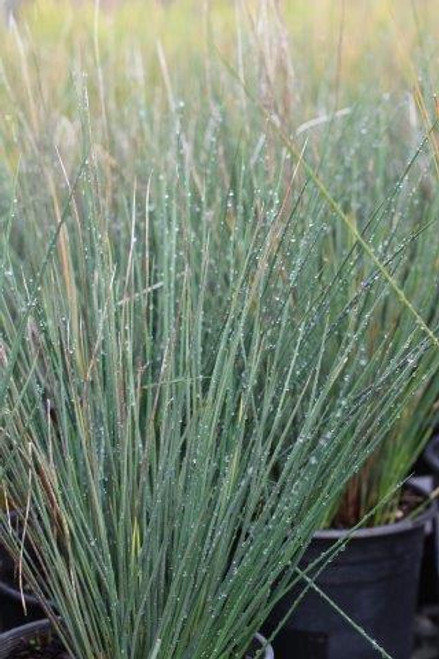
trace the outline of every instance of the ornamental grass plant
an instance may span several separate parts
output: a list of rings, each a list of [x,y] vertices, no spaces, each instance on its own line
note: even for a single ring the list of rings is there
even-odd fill
[[[327,240],[322,226],[297,223],[292,206],[287,215],[264,213],[255,220],[241,265],[227,286],[217,272],[224,255],[207,222],[200,238],[193,234],[191,208],[156,216],[145,202],[143,212],[128,206],[116,246],[100,213],[93,153],[74,182],[57,229],[46,235],[30,216],[25,223],[37,255],[58,240],[32,278],[13,264],[13,248],[8,248],[1,309],[3,368],[8,380],[2,415],[3,488],[10,506],[20,510],[27,542],[23,545],[10,531],[5,540],[19,557],[22,574],[35,592],[50,597],[63,621],[60,634],[75,657],[241,657],[280,593],[294,580],[294,570],[307,544],[347,480],[385,433],[416,385],[414,364],[431,351],[429,339],[407,309],[405,341],[393,352],[384,338],[366,365],[357,344],[369,329],[369,307],[388,293],[388,284],[380,279],[354,291],[355,325],[344,307],[327,302],[351,282],[349,261],[340,267],[327,285],[321,281],[321,242]],[[339,331],[346,337],[336,350],[332,344]],[[171,210],[180,197],[167,197]],[[17,358],[12,371],[8,364],[9,356]]]
[[[395,428],[397,421],[437,370],[437,321],[421,283],[435,257],[432,236],[436,205],[434,194],[419,197],[410,190],[428,186],[431,174],[417,168],[426,159],[430,166],[430,144],[424,141],[405,174],[398,143],[378,129],[375,141],[355,128],[371,109],[367,104],[310,129],[298,106],[293,145],[288,113],[295,91],[284,58],[271,77],[264,69],[264,55],[245,71],[245,86],[235,80],[212,48],[206,68],[187,56],[197,75],[179,79],[160,43],[151,56],[136,45],[111,51],[111,29],[104,39],[96,12],[75,52],[67,27],[59,71],[41,68],[47,54],[31,29],[13,28],[6,45],[14,74],[4,67],[1,90],[7,109],[0,122],[4,155],[1,183],[0,410],[2,485],[6,505],[19,511],[24,539],[3,520],[3,538],[18,561],[20,579],[55,606],[48,613],[75,659],[241,658],[277,600],[298,581],[296,568],[309,541],[339,503],[347,483]],[[239,44],[257,44],[255,29],[242,30],[233,68],[241,78]],[[364,150],[368,148],[378,177],[361,175]],[[259,90],[262,106],[249,98],[246,87]],[[286,105],[276,105],[269,84],[273,84]],[[339,156],[349,143],[353,151],[348,163]],[[383,127],[393,106],[382,102]],[[400,125],[412,136],[403,111]]]
[[[352,185],[347,195],[337,197],[362,235],[367,235],[375,246],[375,251],[384,261],[398,252],[398,278],[410,301],[430,327],[438,327],[439,264],[437,172],[435,148],[426,137],[413,155],[382,199],[372,210],[370,205],[376,193],[375,185],[369,183],[358,173],[358,182]],[[366,523],[371,526],[392,523],[401,518],[401,499],[404,490],[396,486],[413,473],[416,461],[430,438],[437,420],[437,401],[439,397],[439,376],[433,366],[428,377],[425,372],[419,380],[419,388],[399,414],[396,421],[383,441],[364,466],[351,480],[341,501],[329,515],[326,524],[340,528],[352,527],[373,510]],[[399,302],[393,296],[386,296],[371,308],[370,329],[359,346],[366,363],[383,337],[390,336],[393,350],[404,340],[404,323]],[[343,258],[348,258],[352,248],[350,240],[338,225],[334,228],[328,257],[338,263]],[[366,258],[355,265],[352,280],[367,287],[374,275]],[[385,148],[382,136],[378,153],[369,160],[373,177],[376,164],[382,163],[380,150]],[[392,488],[395,493],[382,507],[376,505]],[[373,145],[379,143],[370,124],[366,131]],[[362,154],[366,159],[369,155],[363,144]],[[403,104],[403,112],[408,115],[410,108]],[[427,370],[432,364],[426,355]],[[364,120],[359,125],[368,126]],[[380,176],[378,186],[384,181]]]

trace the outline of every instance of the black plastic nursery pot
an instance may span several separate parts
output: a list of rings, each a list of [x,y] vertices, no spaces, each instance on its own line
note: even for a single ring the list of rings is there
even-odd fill
[[[412,521],[406,520],[391,525],[359,530],[353,533],[346,547],[327,565],[315,580],[319,588],[394,659],[410,659],[413,642],[413,627],[417,598],[419,574],[423,551],[423,544],[426,525],[430,523],[435,512],[432,508]],[[309,590],[291,615],[273,643],[277,659],[376,659],[383,655],[366,640],[326,601],[315,591]],[[305,569],[338,541],[346,537],[347,531],[330,530],[318,532],[314,537],[302,561],[301,570]],[[294,591],[279,603],[267,626],[270,633],[289,611],[299,592]]]

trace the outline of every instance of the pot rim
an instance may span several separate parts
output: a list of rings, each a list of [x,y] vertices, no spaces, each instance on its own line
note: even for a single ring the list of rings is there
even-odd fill
[[[19,643],[23,641],[30,640],[37,634],[47,631],[52,627],[51,622],[47,619],[42,619],[37,621],[25,624],[14,628],[0,634],[0,659],[12,659],[14,655],[13,653],[16,649]]]
[[[426,525],[437,513],[435,502],[433,500],[423,512],[413,519],[406,518],[391,524],[375,526],[375,527],[360,528],[355,530],[349,529],[322,529],[314,533],[313,538],[319,540],[337,540],[350,536],[349,542],[356,540],[388,536],[407,533]],[[426,494],[425,490],[418,484],[409,481],[407,484],[414,490],[419,493]]]
[[[266,644],[265,647],[264,659],[275,659],[274,656],[274,651],[272,647],[268,642],[267,644],[267,639],[259,633],[255,633],[255,639],[262,645]]]
[[[0,594],[4,594],[18,602],[24,601],[28,605],[33,606],[37,606],[42,608],[42,602],[34,595],[21,591],[17,588],[10,585],[2,579],[0,579]],[[45,601],[51,605],[51,602],[48,600]]]

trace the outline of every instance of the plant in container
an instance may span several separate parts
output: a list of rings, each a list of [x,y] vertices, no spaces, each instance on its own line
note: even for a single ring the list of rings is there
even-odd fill
[[[439,394],[438,360],[430,354],[412,360],[416,370],[416,381],[411,395],[396,414],[390,414],[384,422],[384,438],[349,482],[341,497],[327,511],[324,530],[318,531],[304,556],[302,567],[310,568],[316,557],[344,539],[350,539],[347,548],[323,572],[310,570],[316,578],[316,584],[289,617],[298,593],[293,590],[278,606],[270,625],[285,618],[287,622],[276,643],[277,656],[289,657],[292,649],[297,657],[317,656],[327,659],[342,659],[354,656],[358,659],[387,656],[409,659],[413,641],[413,627],[419,575],[426,529],[431,529],[435,508],[431,501],[426,512],[422,501],[429,497],[412,486],[402,486],[429,438],[435,413],[435,402]],[[432,328],[432,342],[436,342],[439,314],[436,298],[438,270],[437,222],[431,220],[431,209],[438,205],[434,198],[432,204],[424,207],[425,214],[413,222],[413,216],[400,212],[389,233],[386,217],[387,202],[367,222],[362,234],[372,232],[375,241],[375,250],[391,261],[392,273],[412,305]],[[397,297],[378,296],[366,296],[360,312],[370,316],[369,328],[359,344],[363,366],[354,377],[368,381],[368,366],[376,351],[383,350],[390,361],[404,347],[411,330],[409,317]],[[411,187],[409,201],[401,191],[419,154],[419,150],[391,196],[393,213],[396,205],[409,209],[414,193]],[[375,275],[364,261],[356,263],[355,274],[368,286]],[[341,239],[336,239],[331,253],[333,259],[346,258],[346,252],[340,251]],[[358,315],[354,311],[350,319],[354,330]],[[364,520],[367,528],[353,531]]]
[[[27,502],[19,512],[25,539],[4,526],[4,542],[19,561],[23,577],[42,602],[68,652],[79,659],[97,657],[242,657],[282,591],[294,580],[300,557],[349,477],[384,435],[386,417],[399,411],[414,387],[413,360],[421,359],[429,346],[423,329],[407,308],[405,341],[391,357],[385,340],[364,368],[358,344],[369,330],[369,314],[360,312],[352,328],[343,299],[346,287],[353,290],[347,261],[322,278],[321,247],[328,237],[319,224],[294,222],[295,204],[286,220],[284,213],[255,213],[232,278],[218,277],[225,270],[221,236],[225,225],[204,218],[205,230],[195,235],[191,222],[198,217],[186,200],[183,207],[178,183],[166,200],[169,213],[159,215],[133,207],[120,226],[117,243],[101,214],[99,175],[92,158],[73,187],[79,201],[68,203],[53,237],[34,220],[35,204],[19,206],[27,222],[26,267],[13,268],[24,257],[10,249],[12,276],[5,282],[0,310],[5,354],[15,356],[14,369],[8,369],[0,453],[5,467],[3,479],[12,500]],[[360,285],[353,296],[362,310],[373,293],[381,300],[390,282],[378,280],[366,289]],[[44,260],[44,273],[32,260],[48,243],[64,249],[51,250]],[[24,312],[30,333],[24,341],[19,320]],[[54,603],[62,624],[49,608],[45,595]],[[336,350],[333,346],[338,333],[346,337]],[[331,433],[331,441],[322,441],[322,428]],[[286,441],[293,431],[296,439],[289,449]],[[277,480],[270,478],[277,463]],[[290,289],[285,296],[285,273]]]
[[[17,511],[22,533],[4,523],[4,540],[32,591],[38,596],[67,651],[78,659],[169,659],[242,659],[280,594],[297,582],[297,567],[304,550],[352,476],[379,443],[417,385],[416,363],[429,351],[429,333],[402,295],[404,338],[395,349],[384,336],[365,366],[362,346],[371,331],[371,309],[400,291],[398,279],[399,251],[390,247],[372,261],[365,282],[353,275],[377,246],[371,233],[360,239],[350,231],[348,258],[332,262],[327,200],[320,186],[304,181],[284,149],[264,150],[272,133],[252,114],[253,136],[236,148],[236,125],[221,120],[226,110],[216,99],[226,93],[240,125],[242,105],[234,105],[235,92],[217,87],[206,105],[187,119],[177,104],[162,51],[158,59],[165,83],[156,98],[140,84],[147,77],[134,50],[136,76],[123,75],[122,92],[112,68],[98,66],[79,95],[80,117],[71,112],[72,87],[60,102],[53,88],[30,78],[23,104],[18,102],[22,87],[9,80],[6,91],[21,152],[5,258],[8,275],[2,282],[0,309],[2,350],[6,356],[0,386],[2,480],[11,500],[22,502]],[[53,144],[53,121],[67,118],[83,128],[66,149]],[[88,156],[75,181],[71,179],[79,144]],[[18,49],[25,73],[39,53]],[[52,112],[37,100],[47,92]],[[121,92],[126,119],[120,115]],[[160,99],[170,99],[171,112]]]

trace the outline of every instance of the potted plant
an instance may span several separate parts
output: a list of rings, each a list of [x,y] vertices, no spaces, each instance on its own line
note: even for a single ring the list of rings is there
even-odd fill
[[[319,226],[285,221],[282,215],[261,220],[257,214],[232,280],[218,276],[224,257],[220,242],[204,232],[195,242],[179,244],[180,236],[192,236],[191,213],[149,216],[147,233],[142,234],[136,209],[115,242],[98,211],[94,172],[89,163],[86,176],[78,179],[78,198],[84,200],[74,223],[65,219],[51,239],[29,218],[27,238],[37,254],[43,250],[38,241],[54,246],[62,237],[65,250],[57,255],[52,248],[30,284],[22,268],[6,281],[0,310],[6,358],[15,359],[13,370],[8,366],[2,421],[1,459],[5,465],[3,481],[11,500],[27,502],[19,512],[25,539],[4,524],[4,542],[19,561],[23,577],[40,600],[68,651],[79,658],[135,656],[243,656],[282,591],[296,579],[296,569],[304,550],[353,473],[384,434],[382,418],[399,411],[414,387],[412,358],[421,359],[430,346],[408,309],[404,347],[389,361],[384,343],[364,369],[357,342],[369,332],[368,315],[359,316],[354,333],[344,332],[350,323],[341,292],[352,289],[349,263],[342,263],[322,278],[320,242],[327,239]],[[387,283],[379,281],[376,288],[358,286],[353,295],[360,307],[371,294],[385,295]],[[344,334],[344,343],[334,351],[334,336]],[[24,303],[26,328],[17,320]],[[291,285],[289,296],[284,296],[286,271]],[[361,368],[370,376],[351,381]],[[291,449],[287,440],[293,430],[297,441]],[[56,617],[44,597],[49,596],[56,608]],[[289,251],[292,240],[298,246],[292,259]],[[9,258],[19,260],[11,243]],[[332,437],[322,442],[322,428]],[[32,269],[31,251],[25,268]],[[170,203],[178,204],[179,189]],[[277,479],[270,477],[277,463]]]
[[[273,629],[281,619],[287,622],[275,645],[278,656],[289,657],[292,650],[297,657],[319,656],[326,659],[363,658],[386,656],[410,659],[413,640],[413,627],[420,567],[426,530],[430,530],[436,513],[434,504],[425,493],[413,486],[402,486],[429,439],[434,422],[435,404],[439,391],[438,361],[429,357],[416,360],[417,386],[398,413],[387,418],[383,440],[349,482],[343,494],[328,512],[324,529],[316,533],[304,556],[302,570],[305,566],[316,579],[301,603],[297,605],[297,589],[280,602],[270,624]],[[420,239],[413,240],[409,251],[403,255],[407,239],[401,243],[400,259],[394,273],[413,305],[427,321],[437,337],[438,324],[437,289],[437,244],[433,238],[438,226],[429,224],[431,209],[427,205],[424,218],[418,218],[413,229]],[[386,354],[397,352],[405,342],[405,311],[394,300],[370,298],[367,312],[371,318],[370,329],[361,345],[365,369],[376,350],[386,343]],[[311,569],[316,558],[344,539],[349,542],[346,548],[324,571]],[[386,251],[400,230],[407,231],[413,219],[406,226],[401,213],[401,225],[395,224],[392,236],[385,240]],[[387,230],[379,219],[376,229],[373,219],[367,228],[382,238]],[[370,278],[361,265],[356,273],[368,287]],[[336,258],[336,242],[332,254]]]
[[[103,68],[96,77],[100,111],[93,113],[89,90],[80,90],[80,133],[62,153],[58,169],[53,163],[52,126],[28,93],[33,122],[26,122],[26,109],[17,103],[22,166],[12,187],[17,196],[8,226],[0,303],[1,340],[0,417],[2,480],[22,522],[18,534],[3,520],[3,537],[26,582],[39,599],[68,652],[79,659],[132,657],[136,659],[242,657],[282,593],[298,581],[297,566],[307,546],[339,499],[345,485],[387,434],[389,421],[403,409],[419,378],[415,364],[427,354],[430,346],[408,303],[402,303],[405,339],[393,353],[386,336],[365,365],[361,346],[371,332],[370,311],[375,301],[383,305],[398,284],[399,241],[390,244],[361,278],[357,277],[366,254],[349,230],[344,258],[331,262],[333,218],[319,189],[303,181],[282,150],[269,168],[264,157],[265,125],[238,153],[233,129],[218,128],[220,109],[201,113],[200,123],[184,122],[174,101],[163,56],[160,61],[173,111],[162,105],[146,130],[147,101],[140,103],[137,83],[123,96],[129,119],[120,131],[120,104],[111,105],[114,121],[101,108],[121,97],[117,86],[103,99]],[[71,174],[78,144],[85,147],[84,163],[75,179]],[[382,245],[372,233],[363,239],[371,251]]]
[[[311,653],[327,658],[352,655],[367,658],[376,656],[409,657],[413,646],[413,630],[418,581],[426,527],[432,520],[434,509],[430,506],[429,510],[413,519],[402,520],[396,523],[372,527],[355,531],[325,530],[316,533],[303,559],[302,569],[311,566],[322,553],[327,552],[338,542],[345,539],[347,543],[346,550],[336,557],[316,578],[316,585],[291,614],[294,604],[289,597],[281,601],[272,624],[287,615],[288,621],[276,640],[276,651],[279,657],[287,657],[292,651],[300,658],[308,657]],[[311,568],[309,575],[317,574]]]

